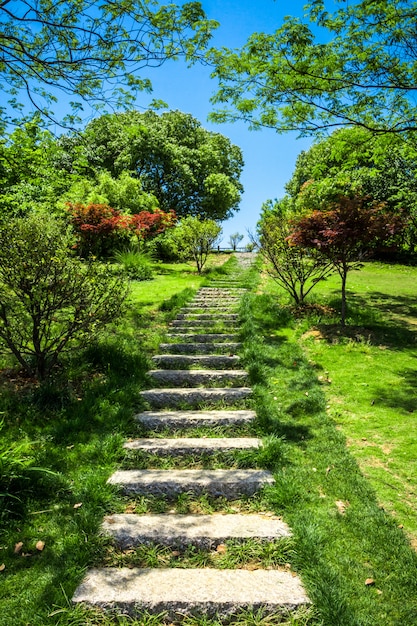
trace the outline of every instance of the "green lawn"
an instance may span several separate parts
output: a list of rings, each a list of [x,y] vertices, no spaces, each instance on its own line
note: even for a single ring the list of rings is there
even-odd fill
[[[386,510],[392,512],[417,548],[417,440],[415,433],[417,410],[417,304],[416,296],[417,268],[398,265],[386,265],[378,263],[367,263],[361,271],[352,272],[348,279],[348,327],[344,333],[333,323],[338,320],[313,315],[298,322],[293,329],[308,357],[317,364],[319,378],[325,391],[328,407],[328,413],[345,435],[349,447],[376,491],[380,501]],[[339,285],[337,277],[332,277],[312,293],[312,300],[331,306],[337,305]]]
[[[284,296],[271,281],[265,280],[242,301],[242,356],[251,378],[258,421],[247,433],[265,437],[265,447],[261,452],[202,460],[205,467],[263,467],[272,470],[277,483],[255,497],[234,502],[184,495],[174,502],[152,497],[124,498],[105,482],[114,469],[133,462],[122,450],[123,439],[138,434],[132,416],[143,405],[139,392],[147,386],[146,371],[170,320],[208,277],[198,277],[191,265],[162,265],[155,280],[133,284],[129,315],[94,343],[74,356],[70,363],[70,379],[40,386],[3,371],[0,407],[4,427],[0,431],[0,458],[3,473],[9,462],[9,481],[2,480],[2,492],[9,491],[15,497],[1,498],[0,571],[0,626],[162,625],[162,618],[147,616],[133,622],[71,607],[71,595],[88,567],[99,564],[185,567],[291,567],[300,574],[315,607],[285,621],[245,612],[231,623],[236,625],[329,626],[412,626],[417,623],[417,556],[409,544],[416,538],[416,445],[414,439],[416,338],[414,292],[417,269],[368,263],[363,270],[349,276],[349,326],[342,332],[332,311],[340,302],[336,277],[322,283],[308,312],[294,317]],[[284,517],[295,534],[286,544],[263,547],[249,543],[228,546],[226,554],[189,550],[180,555],[152,545],[123,555],[97,534],[104,514],[117,511],[160,512],[174,509],[178,512],[271,511]],[[189,618],[185,625],[220,626],[217,620]],[[143,459],[144,466],[173,466],[168,459]],[[216,269],[226,258],[213,256],[211,273],[227,271],[227,267]],[[256,285],[257,272],[246,272],[247,287]],[[199,460],[185,459],[189,466],[198,466]]]

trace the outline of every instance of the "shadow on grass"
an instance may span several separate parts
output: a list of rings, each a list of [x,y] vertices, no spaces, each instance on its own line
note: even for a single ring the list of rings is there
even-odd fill
[[[413,369],[409,369],[397,372],[397,375],[403,379],[401,387],[375,387],[375,405],[385,405],[395,409],[400,409],[408,413],[412,413],[417,412],[417,369]]]

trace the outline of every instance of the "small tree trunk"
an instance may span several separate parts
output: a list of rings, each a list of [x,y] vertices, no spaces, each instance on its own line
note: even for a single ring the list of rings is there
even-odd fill
[[[348,268],[344,266],[343,269],[341,276],[342,280],[342,289],[341,294],[342,298],[341,305],[341,324],[344,328],[346,321],[346,284]]]

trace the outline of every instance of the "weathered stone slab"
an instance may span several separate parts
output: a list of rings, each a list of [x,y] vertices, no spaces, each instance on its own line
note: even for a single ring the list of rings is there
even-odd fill
[[[234,321],[238,320],[238,314],[228,313],[222,313],[214,312],[212,313],[179,313],[176,319],[179,320],[200,321],[209,321],[213,322],[220,321]]]
[[[160,344],[159,349],[160,351],[165,353],[192,354],[196,355],[205,354],[213,355],[222,353],[223,354],[233,355],[241,348],[241,344],[236,342],[212,343],[193,343],[166,343]]]
[[[185,328],[186,329],[192,327],[198,328],[203,327],[203,328],[212,326],[217,324],[227,324],[228,327],[232,326],[233,327],[237,326],[239,322],[237,319],[225,320],[220,319],[217,315],[216,317],[205,319],[192,319],[194,320],[176,319],[171,321],[170,324],[171,327]]]
[[[201,333],[193,333],[175,332],[167,333],[167,337],[175,339],[177,341],[185,342],[185,341],[201,343],[206,342],[235,342],[237,338],[237,334],[225,333],[211,333],[207,332]],[[173,331],[176,329],[170,329]]]
[[[189,454],[207,454],[219,452],[226,452],[246,449],[259,448],[262,444],[261,439],[246,437],[235,438],[229,437],[216,438],[206,437],[193,438],[146,438],[136,439],[125,442],[123,448],[131,450],[138,450],[149,453],[171,456]]]
[[[185,405],[189,405],[193,407],[221,403],[224,405],[231,405],[250,397],[252,393],[252,389],[248,387],[241,387],[239,388],[189,388],[151,389],[140,392],[143,399],[149,403],[153,408],[176,407],[182,407]]]
[[[198,369],[184,370],[157,369],[148,371],[148,375],[154,383],[162,385],[167,385],[171,387],[196,387],[204,385],[229,385],[232,387],[241,386],[247,383],[248,379],[248,373],[244,370],[212,370]]]
[[[207,368],[217,368],[222,370],[235,367],[240,362],[240,356],[220,355],[213,354],[201,355],[167,354],[160,354],[152,357],[152,361],[160,367],[167,368],[188,368],[194,365]]]
[[[102,527],[103,533],[111,536],[122,550],[142,544],[156,543],[173,547],[184,548],[189,545],[194,545],[203,549],[210,549],[229,540],[238,540],[257,539],[263,541],[270,541],[290,537],[291,533],[288,526],[280,519],[257,514],[239,514],[187,515],[165,514],[144,515],[126,514],[116,514],[105,517]]]
[[[243,495],[252,496],[264,486],[275,483],[272,474],[264,470],[198,470],[194,469],[174,470],[166,470],[153,469],[149,470],[117,470],[108,480],[109,484],[120,486],[124,493],[129,494],[166,496],[172,499],[184,492],[191,492],[196,495],[204,493],[216,497],[222,497],[233,499]]]
[[[174,620],[180,616],[200,614],[225,618],[243,609],[253,608],[255,610],[264,609],[269,613],[287,613],[310,603],[299,578],[287,571],[271,570],[219,570],[207,568],[202,569],[160,568],[150,569],[109,568],[91,570],[76,591],[73,599],[74,603],[83,603],[105,609],[115,609],[138,617],[145,611],[156,614],[167,611],[169,619]]]
[[[143,427],[153,430],[159,430],[167,428],[189,428],[209,426],[219,426],[228,425],[232,426],[252,423],[256,417],[256,412],[249,410],[230,410],[212,411],[202,410],[200,411],[146,411],[136,415],[135,418]]]

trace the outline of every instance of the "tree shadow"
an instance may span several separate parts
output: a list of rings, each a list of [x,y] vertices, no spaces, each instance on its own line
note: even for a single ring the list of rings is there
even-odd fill
[[[385,405],[392,408],[403,410],[404,412],[411,413],[417,412],[417,368],[410,368],[396,372],[403,380],[400,387],[387,387],[378,386],[374,387],[375,398],[374,405]]]
[[[320,334],[319,338],[323,339],[330,343],[340,343],[346,339],[375,346],[385,345],[391,349],[398,350],[409,347],[417,343],[417,304],[415,298],[407,296],[392,296],[374,290],[365,297],[357,294],[349,294],[348,299],[348,324],[343,327],[337,323],[320,319],[315,326]],[[339,300],[335,300],[328,303],[336,308]]]

